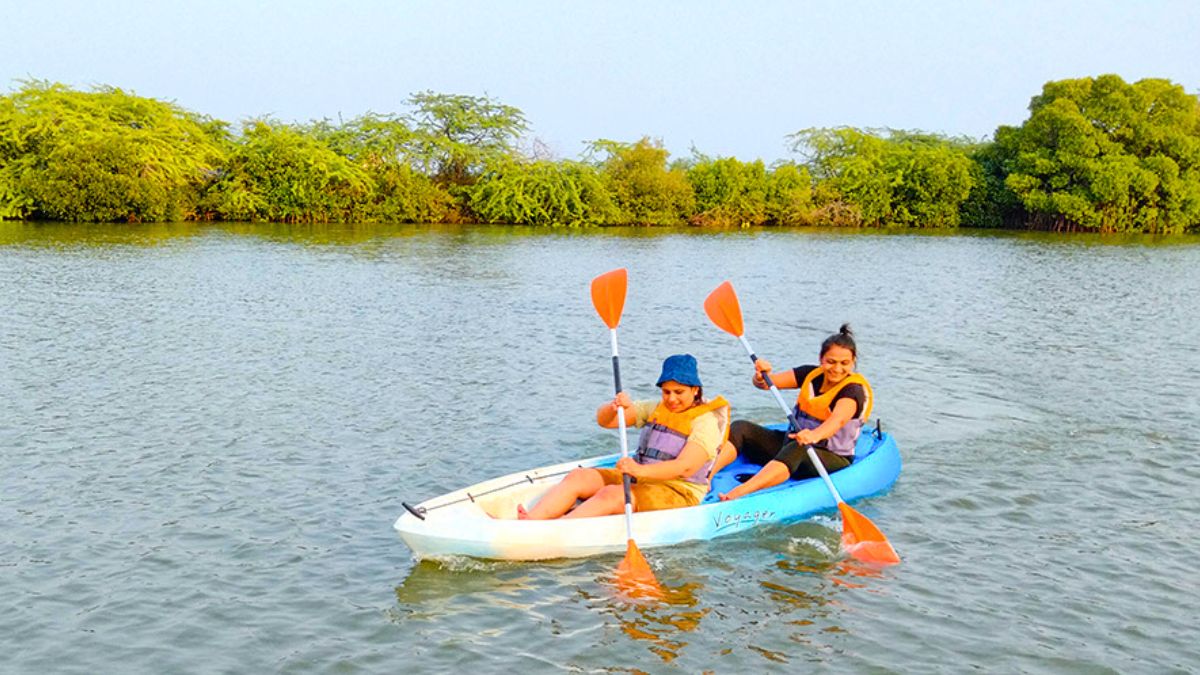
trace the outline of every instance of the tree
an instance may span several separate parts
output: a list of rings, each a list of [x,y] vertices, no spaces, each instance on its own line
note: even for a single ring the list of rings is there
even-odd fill
[[[766,215],[769,222],[779,225],[808,225],[814,223],[813,180],[807,168],[789,162],[776,165],[768,176],[766,196]]]
[[[617,224],[670,225],[682,223],[694,210],[695,198],[684,171],[681,167],[668,168],[667,161],[669,155],[660,142],[652,142],[645,137],[633,144],[601,139],[591,144],[590,153],[604,175],[618,211]]]
[[[224,124],[184,110],[174,104],[141,97],[110,87],[99,87],[90,92],[78,92],[63,85],[29,80],[17,92],[0,98],[0,217],[84,221],[145,221],[176,220],[195,216],[201,190],[211,181],[225,156],[228,134]]]
[[[1048,82],[1030,104],[1031,116],[1018,128],[1003,128],[996,133],[1006,172],[1005,185],[1017,196],[1033,227],[1106,231],[1181,232],[1200,228],[1200,100],[1164,79],[1146,79],[1129,85],[1116,75]]]
[[[850,212],[837,217],[839,221],[852,224],[858,222],[870,226],[893,225],[912,227],[955,227],[959,225],[960,208],[977,180],[968,152],[972,146],[968,141],[931,134],[893,130],[871,131],[844,127],[832,129],[806,129],[791,135],[793,150],[807,157],[807,165],[822,184],[819,191],[822,208],[831,213]]]
[[[367,174],[360,168],[299,128],[267,119],[248,120],[227,164],[205,200],[209,208],[225,220],[260,220],[294,222],[322,222],[354,220],[362,215],[361,211],[370,194],[371,184]]]
[[[423,172],[441,182],[456,185],[470,184],[489,162],[513,155],[516,141],[528,127],[524,115],[518,108],[502,104],[487,97],[442,94],[426,91],[412,95],[408,102],[416,109],[410,116],[413,132],[411,154]]]
[[[417,135],[401,115],[368,113],[343,123],[336,123],[326,119],[295,127],[300,131],[323,143],[336,153],[363,165],[386,163],[409,163],[414,161],[412,150]]]
[[[602,177],[594,166],[578,162],[552,162],[548,161],[522,162],[514,160],[495,167],[469,189],[470,208],[483,222],[533,225],[572,226],[611,223],[618,214]]]
[[[695,195],[695,208],[697,212],[691,219],[693,223],[706,225],[737,226],[761,225],[768,220],[767,194],[769,189],[769,176],[762,161],[744,163],[734,158],[712,158],[696,153],[696,157],[686,171],[686,175]]]
[[[386,222],[442,222],[461,218],[453,197],[443,184],[439,184],[418,169],[421,163],[415,154],[418,135],[402,116],[370,113],[338,125],[326,119],[303,127],[302,131],[328,147],[335,153],[351,162],[366,174],[372,184],[369,200],[358,209],[359,217],[366,220]]]

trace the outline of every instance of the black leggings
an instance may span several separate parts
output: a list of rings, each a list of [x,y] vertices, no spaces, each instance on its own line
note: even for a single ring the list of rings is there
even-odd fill
[[[820,474],[813,465],[804,448],[788,437],[786,432],[767,428],[750,422],[738,420],[731,423],[729,441],[735,448],[740,456],[755,464],[764,465],[773,460],[781,462],[788,467],[792,479],[814,478]],[[831,473],[850,465],[851,459],[834,453],[814,445],[817,454],[827,471]]]

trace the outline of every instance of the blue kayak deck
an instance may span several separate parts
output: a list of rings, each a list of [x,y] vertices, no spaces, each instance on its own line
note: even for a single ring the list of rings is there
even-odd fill
[[[713,477],[710,491],[701,503],[719,502],[719,495],[727,492],[758,472],[763,466],[747,461],[739,455],[733,462]],[[844,471],[866,460],[874,451],[885,443],[886,437],[871,428],[864,428],[856,444],[854,460],[850,467],[845,467]],[[760,491],[766,493],[788,490],[813,481],[821,481],[820,476],[801,480],[789,480],[777,486]],[[771,429],[784,430],[788,427],[783,424],[775,424],[766,426]],[[834,476],[840,472],[835,472],[830,475]]]

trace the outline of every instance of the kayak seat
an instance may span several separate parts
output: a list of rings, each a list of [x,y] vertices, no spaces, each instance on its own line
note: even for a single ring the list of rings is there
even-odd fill
[[[728,491],[752,477],[762,467],[750,463],[739,457],[719,473],[713,477],[711,488],[701,503],[709,503],[719,501],[718,495]],[[885,437],[876,429],[868,428],[863,431],[857,442],[854,463],[856,464],[866,459],[885,443]],[[790,480],[772,489],[781,489],[796,482]],[[768,428],[787,429],[786,423],[777,425],[769,425]]]

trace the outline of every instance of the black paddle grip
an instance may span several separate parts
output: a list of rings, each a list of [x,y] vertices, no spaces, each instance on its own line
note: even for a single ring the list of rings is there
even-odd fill
[[[426,509],[423,507],[414,507],[405,502],[402,501],[402,504],[406,510],[421,520],[425,520],[425,515]]]
[[[612,357],[615,393],[619,394],[622,390],[619,365],[619,358],[615,353]],[[622,481],[625,499],[626,503],[632,503],[631,492],[631,477],[627,474],[622,474]]]
[[[798,432],[801,428],[798,421],[795,416],[794,412],[789,411],[787,415],[791,431],[793,432]],[[769,388],[773,388],[774,384],[768,373],[763,372],[762,375],[764,381]],[[750,355],[751,363],[757,364],[758,357],[752,353]]]

